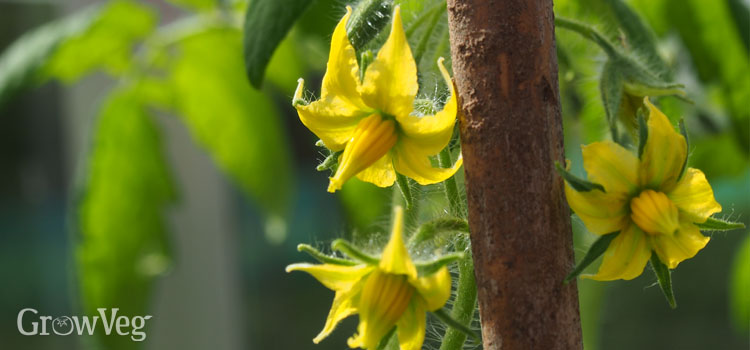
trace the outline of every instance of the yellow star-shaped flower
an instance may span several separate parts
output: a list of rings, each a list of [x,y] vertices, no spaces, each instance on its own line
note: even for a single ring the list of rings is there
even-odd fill
[[[645,98],[643,103],[650,109],[646,131],[647,137],[640,158],[616,143],[610,141],[598,142],[582,147],[584,167],[590,181],[603,186],[604,190],[577,191],[567,182],[565,189],[569,205],[581,219],[590,232],[601,235],[620,231],[609,245],[597,274],[587,277],[598,280],[632,279],[640,275],[653,251],[668,268],[673,269],[681,262],[696,255],[708,242],[710,238],[703,236],[695,223],[703,223],[714,213],[721,211],[721,206],[715,201],[712,189],[701,170],[691,168],[684,169],[687,155],[687,144],[685,138],[676,131],[665,115]]]
[[[449,144],[457,115],[457,105],[455,93],[450,77],[440,58],[438,62],[439,69],[451,91],[451,97],[440,112],[429,116],[414,116],[413,102],[418,90],[417,69],[403,29],[399,6],[394,9],[391,31],[387,40],[365,72],[361,82],[355,50],[349,42],[346,32],[346,23],[351,14],[351,8],[347,6],[347,13],[334,29],[326,72],[323,78],[320,99],[309,104],[301,103],[305,80],[300,79],[295,95],[294,103],[302,123],[322,140],[326,147],[334,151],[343,150],[336,173],[330,180],[328,192],[336,192],[352,175],[381,187],[391,186],[395,182],[397,172],[411,178],[424,185],[441,182],[454,174],[462,164],[461,157],[452,168],[433,168],[429,157],[437,154]]]
[[[420,350],[424,341],[426,322],[426,311],[434,311],[443,307],[451,294],[451,276],[446,266],[439,267],[436,272],[423,276],[418,276],[417,269],[410,258],[403,239],[403,210],[398,206],[395,211],[392,233],[379,261],[375,264],[364,263],[353,265],[322,264],[318,265],[303,263],[288,265],[287,271],[304,271],[310,274],[325,286],[335,291],[335,297],[323,329],[313,340],[316,344],[329,335],[340,321],[347,317],[358,313],[360,318],[357,334],[349,339],[348,344],[351,348],[375,349],[383,337],[395,326],[401,350]]]

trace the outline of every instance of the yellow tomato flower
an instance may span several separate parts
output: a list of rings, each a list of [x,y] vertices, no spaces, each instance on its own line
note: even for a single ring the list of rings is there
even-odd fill
[[[426,311],[433,311],[443,307],[451,294],[451,276],[446,266],[442,266],[434,273],[424,276],[418,276],[416,267],[410,258],[402,236],[403,218],[403,210],[398,206],[395,211],[392,234],[377,264],[360,264],[351,266],[331,264],[322,264],[316,265],[304,263],[288,265],[286,272],[299,270],[309,273],[325,286],[335,291],[335,296],[323,330],[313,339],[313,343],[318,343],[332,332],[339,322],[350,315],[359,314],[358,333],[349,339],[348,344],[351,348],[375,349],[383,337],[395,326],[401,350],[420,350],[424,340],[426,323]]]
[[[640,275],[654,251],[668,268],[673,269],[681,262],[696,255],[709,241],[694,223],[704,223],[709,216],[721,210],[721,206],[715,201],[712,189],[701,170],[688,168],[683,172],[687,155],[686,139],[675,130],[665,115],[645,98],[643,103],[648,107],[647,138],[640,158],[612,141],[598,142],[582,147],[584,167],[590,181],[603,186],[604,190],[577,191],[567,182],[565,189],[569,205],[591,232],[601,235],[620,231],[604,254],[603,261],[596,275],[586,277],[598,280],[632,279]]]
[[[323,78],[320,99],[306,105],[301,103],[305,80],[300,79],[295,95],[294,103],[302,123],[322,140],[326,147],[334,151],[344,151],[339,160],[339,167],[330,181],[328,192],[336,192],[352,175],[381,187],[391,186],[395,182],[397,172],[411,178],[424,185],[441,182],[454,174],[462,164],[461,157],[452,168],[433,168],[429,157],[435,155],[447,146],[451,138],[457,114],[457,104],[454,87],[440,57],[438,65],[452,96],[441,111],[429,116],[414,116],[413,102],[418,90],[417,69],[403,29],[399,6],[394,11],[391,30],[387,40],[367,69],[361,82],[355,50],[349,42],[346,32],[346,23],[351,14],[351,8],[347,6],[347,13],[338,24],[333,33],[326,73]]]

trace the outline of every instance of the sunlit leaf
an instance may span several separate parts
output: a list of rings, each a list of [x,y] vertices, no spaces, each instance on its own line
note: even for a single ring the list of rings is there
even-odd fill
[[[268,97],[250,86],[244,76],[243,69],[240,31],[233,29],[211,29],[183,40],[179,46],[179,56],[173,64],[171,74],[177,112],[187,125],[196,141],[206,149],[221,169],[227,173],[266,211],[279,215],[285,213],[292,183],[290,152],[278,112]]]
[[[152,279],[166,270],[171,260],[166,241],[166,229],[163,216],[166,208],[175,198],[175,190],[163,156],[160,138],[153,121],[142,106],[134,89],[122,89],[114,92],[103,105],[96,125],[93,146],[88,162],[88,171],[78,207],[77,218],[79,236],[76,252],[80,290],[85,311],[89,314],[95,314],[97,308],[119,308],[119,313],[129,315],[146,315]],[[117,336],[107,337],[101,332],[102,340],[108,349],[120,349],[133,348],[129,338]]]
[[[135,44],[147,35],[152,32],[156,24],[156,16],[150,8],[132,1],[118,0],[110,3],[102,10],[101,14],[88,29],[72,37],[59,46],[43,69],[46,76],[54,77],[68,82],[73,81],[90,72],[97,69],[102,69],[113,75],[119,75],[128,69],[132,63]]]

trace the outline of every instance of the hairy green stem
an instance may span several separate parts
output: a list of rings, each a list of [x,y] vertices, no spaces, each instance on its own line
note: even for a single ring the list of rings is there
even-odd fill
[[[449,204],[450,214],[457,217],[463,217],[463,205],[458,189],[455,178],[452,176],[443,182],[447,198]],[[452,160],[450,152],[450,147],[447,147],[441,151],[438,158],[439,167],[448,168],[452,166]]]
[[[477,290],[474,272],[474,266],[470,248],[468,244],[468,240],[462,240],[457,245],[458,251],[465,249],[465,257],[459,261],[458,266],[459,277],[458,282],[457,293],[451,313],[452,318],[464,326],[469,327],[473,319],[477,300]],[[467,338],[466,333],[454,328],[447,328],[440,350],[461,350]]]
[[[393,186],[392,203],[392,207],[399,206],[404,207],[404,224],[407,229],[408,234],[408,228],[413,227],[418,217],[419,209],[419,200],[414,195],[409,179],[405,176],[397,173],[397,186]]]
[[[466,251],[463,259],[458,262],[458,269],[459,275],[457,287],[457,293],[451,313],[452,318],[468,328],[471,325],[474,315],[477,298],[477,290],[474,272],[474,266],[468,237],[457,241],[456,246],[456,252]],[[444,181],[445,192],[449,203],[449,207],[452,215],[459,217],[463,216],[463,203],[459,193],[455,178],[451,177]],[[467,337],[466,333],[454,328],[447,328],[440,350],[458,350],[462,349]],[[438,156],[439,165],[442,167],[450,167],[452,164],[452,160],[449,147],[446,147]]]
[[[434,315],[446,324],[455,329],[459,330],[466,335],[473,338],[473,339],[478,341],[481,340],[479,335],[471,330],[470,328],[460,323],[455,320],[442,309],[437,310],[432,312]]]
[[[606,52],[609,57],[614,58],[620,56],[614,45],[600,33],[592,27],[586,24],[562,17],[555,17],[554,24],[558,27],[574,31],[597,44]]]

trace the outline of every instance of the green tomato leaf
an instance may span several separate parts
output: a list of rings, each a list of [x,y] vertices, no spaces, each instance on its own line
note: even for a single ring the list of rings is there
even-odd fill
[[[647,66],[651,68],[657,76],[668,79],[671,74],[670,69],[658,53],[655,38],[649,27],[645,25],[636,12],[622,0],[605,0],[606,5],[610,8],[614,16],[612,16],[618,23],[623,32],[628,48],[638,53],[640,58],[644,60]]]
[[[89,314],[97,314],[97,308],[119,308],[119,313],[132,316],[146,314],[153,279],[168,268],[171,261],[164,218],[165,209],[176,199],[174,186],[163,155],[160,135],[153,121],[146,111],[134,89],[120,89],[113,92],[104,104],[97,121],[92,150],[88,160],[88,173],[77,207],[77,227],[79,236],[76,248],[76,257],[80,288],[84,309]],[[102,341],[106,348],[112,349],[129,348],[130,338],[117,336],[108,337],[101,332]]]
[[[101,6],[95,5],[68,17],[48,23],[25,34],[10,45],[0,56],[0,107],[22,89],[34,83],[42,83],[37,74],[38,71],[55,51],[58,46],[68,38],[87,29],[95,21],[101,10]]]
[[[132,55],[135,44],[153,31],[157,22],[156,16],[150,8],[132,1],[118,0],[110,3],[103,8],[99,17],[91,25],[88,29],[72,37],[61,44],[50,58],[43,69],[43,74],[49,77],[58,78],[66,82],[71,82],[96,69],[102,69],[115,76],[122,74],[129,68],[133,59]]]
[[[460,252],[453,252],[441,256],[438,258],[431,261],[425,262],[419,262],[414,264],[416,268],[419,276],[427,276],[435,273],[445,266],[451,263],[462,260],[465,256],[465,254]]]
[[[324,254],[318,250],[311,246],[306,244],[300,244],[296,247],[298,251],[308,253],[312,257],[321,263],[326,264],[330,264],[348,266],[353,266],[357,264],[355,261],[340,258],[333,256],[329,256]]]
[[[607,118],[613,138],[617,139],[617,129],[616,124],[620,109],[621,102],[623,98],[623,77],[616,64],[613,64],[611,59],[604,64],[600,80],[600,92]]]
[[[238,30],[227,28],[214,28],[184,39],[178,46],[182,53],[172,65],[171,77],[174,93],[175,108],[189,129],[195,140],[209,152],[220,169],[231,176],[245,192],[270,214],[283,217],[286,213],[292,183],[291,158],[287,138],[283,130],[280,116],[271,100],[261,92],[250,87],[244,78],[241,51],[241,36]]]
[[[379,0],[362,0],[354,7],[352,15],[347,24],[347,35],[353,47],[358,51],[378,35],[385,26],[389,23],[392,12],[392,2]]]
[[[244,27],[244,48],[245,68],[248,78],[253,86],[257,88],[261,86],[266,68],[274,52],[298,18],[313,0],[253,0],[247,9]]]

